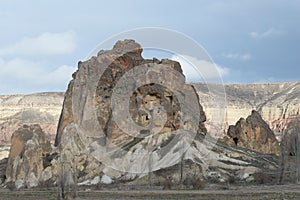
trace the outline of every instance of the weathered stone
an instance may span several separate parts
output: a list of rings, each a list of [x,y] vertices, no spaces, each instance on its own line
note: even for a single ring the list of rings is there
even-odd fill
[[[251,115],[247,117],[247,119],[242,118],[234,125],[229,126],[227,134],[230,138],[228,142],[236,145],[242,147],[267,154],[274,154],[278,156],[280,155],[280,150],[278,142],[274,134],[265,121],[263,120],[258,112],[253,110]]]
[[[94,82],[98,83],[96,91],[95,106],[100,127],[105,133],[106,137],[113,140],[117,145],[124,145],[134,139],[131,137],[123,138],[126,134],[117,127],[117,125],[113,119],[111,107],[111,98],[113,92],[118,93],[117,89],[114,88],[122,76],[135,67],[137,70],[142,69],[141,65],[152,67],[156,65],[168,66],[182,74],[181,66],[176,61],[164,60],[160,61],[156,60],[144,60],[141,55],[142,51],[140,45],[130,40],[126,40],[117,42],[112,51],[105,51],[98,54],[98,57],[94,57],[87,61],[79,63],[79,70],[84,71],[83,73],[74,75],[74,79],[69,86],[65,98],[62,115],[59,124],[56,142],[55,144],[59,145],[62,132],[65,126],[73,122],[74,120],[73,112],[80,112],[87,116],[92,103],[87,95],[92,92],[92,88],[86,87]],[[178,100],[172,91],[157,84],[147,84],[137,88],[131,97],[129,107],[131,116],[138,125],[146,126],[151,120],[151,113],[153,116],[153,105],[162,104],[167,111],[168,120],[165,127],[171,128],[171,131],[178,129],[180,125],[179,122],[180,115],[179,111],[180,107]],[[203,123],[206,119],[202,107],[198,104],[201,113],[197,113],[201,118],[199,122],[199,132],[207,132]],[[157,72],[153,71],[150,77],[154,80],[160,80],[163,82],[171,74],[161,74],[162,71]],[[129,77],[126,81],[126,86],[131,87],[144,80],[136,80]],[[84,91],[84,93],[74,93],[74,87],[85,87],[77,91]],[[104,73],[100,78],[94,75],[98,71]],[[71,107],[75,104],[81,107],[76,106],[79,110],[73,111]],[[83,84],[74,86],[74,81],[79,81]],[[86,129],[93,125],[87,123]],[[141,113],[140,110],[146,110],[146,113]],[[85,122],[79,122],[83,127]],[[138,73],[143,74],[143,69]],[[96,133],[92,129],[91,134]],[[195,93],[195,90],[189,92]]]
[[[74,75],[66,93],[55,144],[60,152],[60,159],[71,174],[79,173],[77,182],[81,184],[90,184],[92,180],[101,178],[101,182],[110,183],[117,181],[135,181],[142,184],[145,177],[149,176],[148,181],[161,183],[163,177],[171,177],[177,183],[182,182],[189,177],[197,177],[197,179],[209,178],[211,174],[218,174],[220,180],[227,180],[231,174],[225,170],[238,172],[239,170],[254,167],[277,168],[271,164],[236,150],[231,147],[218,147],[212,148],[216,141],[204,141],[206,116],[200,104],[194,88],[186,83],[179,63],[166,59],[160,60],[156,59],[150,60],[143,59],[141,55],[142,51],[140,45],[131,40],[125,40],[117,43],[112,50],[99,52],[97,56],[78,64],[78,70]],[[114,116],[112,107],[117,108],[122,111],[119,116],[126,115],[126,108],[129,112],[129,116],[136,125],[146,128],[138,130],[127,131],[121,128],[122,124],[132,123],[122,119],[116,122],[118,116]],[[173,134],[180,129],[187,130],[196,135],[197,140],[193,137]],[[175,86],[164,84],[172,77],[173,85],[181,84],[179,93],[187,95],[177,96]],[[123,105],[122,98],[126,99],[126,91],[130,91],[128,101],[128,107]],[[146,127],[151,126],[158,131],[154,134]],[[165,169],[172,169],[167,176]],[[163,112],[158,114],[159,108],[163,108]],[[74,183],[75,179],[70,179],[70,184]],[[183,102],[191,102],[187,105],[183,105]],[[155,171],[153,177],[149,171]],[[220,152],[228,152],[221,156]],[[132,72],[136,76],[129,76]],[[118,104],[112,104],[115,100]],[[254,159],[256,163],[252,163]],[[61,174],[65,174],[62,170]]]
[[[166,60],[160,61],[156,59],[150,60],[144,60],[141,55],[142,51],[140,45],[131,40],[125,40],[116,44],[112,50],[100,52],[97,57],[92,57],[89,61],[79,63],[78,70],[74,75],[66,94],[62,114],[60,120],[55,144],[63,151],[67,153],[66,149],[72,136],[84,129],[87,136],[102,138],[102,144],[109,148],[113,147],[121,148],[127,151],[130,147],[134,146],[138,135],[145,137],[154,134],[148,130],[147,126],[150,125],[159,132],[154,136],[158,139],[152,145],[157,147],[171,138],[170,132],[180,129],[189,130],[196,133],[205,134],[206,130],[204,124],[206,118],[193,87],[185,84],[180,64],[174,61]],[[120,128],[120,124],[126,124],[126,121],[116,122],[116,116],[113,116],[111,102],[114,94],[120,95],[124,90],[123,86],[129,88],[138,85],[139,81],[143,82],[146,76],[149,78],[150,82],[133,89],[133,95],[129,93],[130,97],[128,110],[133,122],[141,127],[146,127],[136,132],[127,132]],[[172,70],[178,73],[179,80],[171,80],[174,85],[178,84],[182,87],[180,92],[186,95],[179,101],[173,90],[166,87],[173,85],[162,86],[171,75]],[[68,158],[74,154],[78,154],[85,149],[78,149],[74,147],[68,148],[77,152],[71,152],[65,157]],[[141,77],[128,76],[125,80],[124,78],[133,71]],[[182,106],[180,101],[191,101],[190,105]],[[121,103],[114,106],[121,110],[126,109]],[[63,134],[71,136],[62,142]],[[72,130],[66,130],[74,123]],[[97,77],[97,73],[103,73],[101,77]],[[81,141],[74,141],[73,144],[79,144]],[[95,98],[89,96],[95,92]],[[96,109],[96,117],[92,116]],[[166,121],[161,125],[163,121],[162,116]],[[159,83],[151,83],[152,80]],[[185,108],[185,113],[181,112]],[[159,106],[163,109],[161,112]],[[148,71],[149,68],[153,70]]]
[[[38,186],[39,181],[38,180],[43,170],[43,159],[46,155],[50,153],[51,149],[50,142],[46,138],[45,134],[39,125],[35,125],[27,126],[25,125],[12,134],[12,145],[10,151],[8,162],[6,170],[6,182],[15,183],[15,187],[18,189],[22,187],[30,188]]]

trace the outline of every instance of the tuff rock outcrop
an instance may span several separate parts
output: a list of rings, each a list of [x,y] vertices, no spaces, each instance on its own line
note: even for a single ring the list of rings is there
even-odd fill
[[[274,154],[278,156],[280,155],[280,151],[279,144],[274,134],[267,124],[262,118],[260,114],[257,111],[253,110],[251,114],[246,119],[242,118],[234,125],[229,126],[227,134],[230,138],[228,142],[236,145],[242,147],[263,153],[268,154]]]
[[[23,187],[28,188],[35,187],[39,185],[39,180],[44,169],[44,162],[43,158],[51,152],[51,147],[50,143],[46,138],[45,134],[39,125],[33,125],[29,126],[25,125],[12,134],[12,143],[9,155],[6,171],[6,182],[10,187],[14,187],[18,189]]]
[[[165,59],[161,60],[154,59],[150,60],[143,59],[141,55],[142,49],[140,45],[131,40],[126,40],[122,42],[117,42],[112,50],[108,51],[100,51],[97,57],[93,57],[89,60],[85,62],[79,62],[78,71],[72,75],[74,79],[70,83],[66,93],[61,118],[59,122],[58,130],[55,145],[59,145],[63,129],[68,125],[74,122],[74,118],[78,118],[81,125],[86,123],[86,126],[95,125],[91,120],[96,120],[98,119],[86,119],[85,116],[72,116],[78,112],[83,115],[93,115],[89,112],[96,110],[95,116],[98,118],[99,128],[105,132],[103,136],[114,140],[118,143],[117,138],[122,137],[126,135],[117,125],[114,121],[112,114],[111,102],[113,97],[112,94],[116,94],[114,99],[118,99],[118,95],[124,98],[124,94],[120,94],[122,90],[127,89],[134,94],[130,95],[129,108],[119,108],[124,110],[129,109],[129,115],[133,118],[135,123],[145,127],[151,122],[154,115],[155,105],[162,105],[166,112],[167,121],[161,132],[170,132],[176,130],[180,127],[181,107],[180,103],[175,93],[168,88],[161,86],[173,75],[174,80],[167,86],[175,84],[182,86],[182,93],[187,92],[195,95],[194,100],[192,95],[184,97],[197,102],[192,102],[194,105],[199,107],[198,113],[192,113],[194,109],[188,108],[191,116],[195,115],[200,116],[198,124],[200,125],[193,131],[206,134],[204,123],[206,119],[204,112],[198,100],[196,92],[192,86],[184,84],[185,80],[180,64],[177,62]],[[141,82],[146,83],[148,80],[149,84],[144,84],[139,87],[133,88]],[[127,140],[132,140],[132,136],[126,139],[120,138],[121,143]],[[88,130],[91,137],[95,135],[94,130]],[[91,100],[90,93],[95,93],[96,97]],[[181,77],[170,73],[176,71]],[[122,75],[127,75],[126,77],[121,79]],[[154,69],[148,72],[148,68]],[[97,74],[103,74],[99,78]],[[153,83],[152,80],[161,83]],[[92,129],[89,127],[83,127],[86,129]],[[136,73],[131,76],[130,73]],[[119,86],[124,83],[123,87]],[[189,123],[186,118],[186,123]],[[80,110],[73,110],[75,108]],[[90,102],[92,100],[96,101]]]
[[[150,167],[149,154],[153,152],[163,154],[168,153],[160,150],[171,142],[180,143],[179,138],[186,134],[180,130],[189,131],[196,134],[205,134],[206,130],[204,125],[205,115],[195,91],[191,85],[187,85],[179,63],[166,59],[161,61],[156,59],[148,60],[143,59],[141,55],[142,49],[140,45],[131,40],[118,41],[112,50],[99,52],[97,56],[79,64],[77,72],[73,74],[73,78],[66,93],[61,117],[59,122],[58,131],[55,143],[61,150],[64,160],[74,164],[73,155],[79,155],[79,160],[85,163],[85,154],[91,154],[98,164],[92,163],[91,165],[98,166],[102,161],[111,166],[106,175],[116,178],[122,175],[113,168],[133,173],[137,172],[141,173],[151,171]],[[162,159],[164,155],[155,155],[157,160],[162,162],[152,167],[156,169],[171,166],[172,162]],[[101,148],[108,148],[114,155],[103,155]],[[70,144],[69,150],[67,150],[68,142],[73,136],[76,141]],[[87,169],[78,166],[79,170],[84,171]],[[173,163],[181,157],[175,156]],[[128,101],[128,107],[121,102]],[[132,148],[142,148],[140,149],[132,152]],[[130,164],[132,159],[136,159],[134,164]],[[141,163],[138,159],[145,159]],[[117,102],[114,106],[112,101]],[[181,97],[178,92],[183,93]],[[121,126],[125,124],[131,126]],[[89,139],[85,140],[88,135]]]
[[[142,49],[140,45],[131,40],[118,41],[113,49],[108,51],[100,51],[96,57],[84,62],[79,62],[78,71],[74,73],[65,96],[62,114],[60,120],[55,144],[60,150],[65,164],[70,171],[75,170],[80,174],[78,183],[91,183],[95,178],[104,183],[116,181],[137,181],[141,183],[145,176],[151,176],[152,182],[158,183],[168,177],[179,182],[190,176],[201,179],[211,177],[225,181],[234,170],[234,176],[245,177],[242,172],[247,171],[253,173],[263,167],[270,169],[276,169],[276,162],[266,162],[252,157],[255,153],[249,153],[238,151],[231,147],[219,147],[214,139],[205,139],[206,129],[204,125],[206,118],[199,100],[193,87],[186,84],[180,64],[170,60],[146,60],[141,57]],[[180,92],[187,95],[178,98],[176,88],[167,83],[169,76],[173,78],[171,84],[180,83]],[[139,126],[132,129],[122,125],[133,123]],[[153,134],[149,127],[159,131]],[[182,129],[192,133],[177,132]],[[127,106],[121,102],[129,102]],[[116,105],[111,101],[117,101]],[[194,173],[187,169],[193,169]],[[117,109],[115,114],[113,108]]]

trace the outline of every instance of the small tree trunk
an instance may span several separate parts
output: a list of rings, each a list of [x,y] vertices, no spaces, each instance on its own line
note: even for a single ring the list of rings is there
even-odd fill
[[[183,171],[184,165],[185,151],[182,155],[180,165],[180,177],[179,184],[182,185],[183,183]]]
[[[148,170],[148,185],[151,189],[152,183],[152,150],[149,154]]]
[[[74,170],[73,168],[74,172],[74,177],[73,175],[74,181],[74,197],[77,197],[78,195],[78,178],[77,167],[78,159],[77,161],[77,157],[75,154],[74,161]]]
[[[283,184],[283,182],[285,171],[285,158],[286,160],[285,155],[286,157],[285,153],[286,155],[285,148],[285,144],[283,142],[285,141],[282,141],[281,148],[281,153],[280,162],[280,166],[279,171],[280,169],[280,174],[278,183],[281,184]]]

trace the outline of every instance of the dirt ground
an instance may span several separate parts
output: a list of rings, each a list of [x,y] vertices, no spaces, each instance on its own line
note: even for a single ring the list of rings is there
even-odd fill
[[[89,199],[94,200],[98,199],[111,200],[115,199],[120,200],[126,200],[141,199],[145,200],[162,199],[168,199],[166,200],[174,199],[195,200],[197,199],[202,200],[206,199],[243,200],[257,200],[282,199],[280,200],[289,199],[300,200],[300,185],[277,185],[275,186],[262,186],[240,187],[236,186],[226,190],[216,190],[212,189],[196,190],[123,190],[92,190],[79,191],[76,199],[85,200]],[[48,190],[32,190],[12,191],[5,189],[0,189],[0,200],[16,200],[20,199],[41,200],[53,200],[57,199],[57,188],[52,188]]]

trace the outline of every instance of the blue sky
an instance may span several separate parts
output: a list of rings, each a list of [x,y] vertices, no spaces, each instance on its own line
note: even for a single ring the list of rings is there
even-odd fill
[[[0,0],[0,94],[25,93],[48,91],[65,91],[67,84],[76,68],[79,60],[83,60],[98,44],[113,35],[130,29],[142,27],[158,27],[176,30],[191,37],[204,47],[221,71],[222,77],[225,83],[251,83],[268,82],[299,81],[300,47],[300,1],[292,0],[251,0],[247,1],[239,0],[216,1],[212,0],[178,1],[174,0],[128,1],[100,1],[92,0],[82,1],[76,0],[70,1],[8,0]]]

